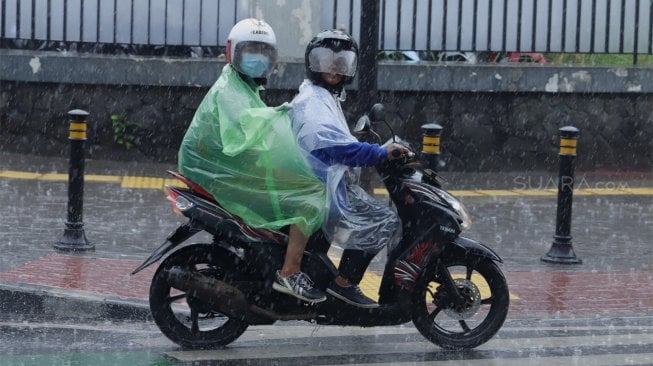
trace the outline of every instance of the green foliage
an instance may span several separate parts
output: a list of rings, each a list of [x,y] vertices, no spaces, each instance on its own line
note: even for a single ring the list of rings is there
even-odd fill
[[[565,65],[600,66],[614,66],[631,67],[635,66],[644,67],[649,67],[653,65],[653,55],[638,55],[636,65],[634,62],[634,54],[581,54],[559,53],[545,54],[546,59],[552,64],[559,65]]]
[[[128,150],[136,146],[137,131],[140,126],[140,122],[127,121],[125,115],[119,114],[111,115],[113,135],[114,142],[125,147]]]

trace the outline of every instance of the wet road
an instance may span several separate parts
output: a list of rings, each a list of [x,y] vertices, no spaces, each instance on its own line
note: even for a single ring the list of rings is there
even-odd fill
[[[420,365],[653,365],[653,308],[651,290],[653,263],[653,194],[602,194],[598,189],[613,186],[652,187],[651,174],[634,179],[630,176],[587,176],[584,194],[574,195],[572,230],[574,249],[584,264],[567,266],[545,264],[539,260],[550,248],[555,228],[556,195],[533,195],[533,190],[550,189],[546,172],[533,179],[519,173],[487,176],[452,174],[448,186],[459,190],[508,189],[511,194],[460,195],[474,218],[474,225],[465,235],[486,242],[506,260],[503,268],[518,299],[512,302],[508,320],[497,336],[476,350],[464,352],[445,351],[425,341],[409,323],[403,327],[362,328],[320,327],[304,323],[280,322],[278,326],[252,327],[229,347],[211,351],[183,351],[162,336],[152,323],[52,323],[50,319],[0,318],[0,365],[174,365],[367,364]],[[130,270],[184,220],[172,213],[161,189],[108,181],[87,181],[85,188],[84,220],[87,237],[97,246],[95,252],[77,255],[81,264],[112,263],[120,261]],[[4,203],[0,229],[0,273],[7,274],[31,261],[35,265],[62,262],[51,246],[62,234],[66,215],[67,183],[59,176],[41,176],[37,178],[0,178],[0,199]],[[167,166],[129,165],[89,162],[87,172],[102,175],[162,177]],[[0,168],[47,172],[66,172],[66,166],[59,161],[14,156],[11,165],[4,159]],[[370,268],[377,272],[383,268],[384,257],[381,253]],[[194,241],[206,241],[210,238],[199,236]],[[121,268],[116,265],[107,265],[108,270]],[[16,276],[25,274],[17,269]]]
[[[653,320],[649,317],[630,317],[625,318],[546,320],[509,320],[495,337],[487,343],[472,351],[453,351],[443,350],[427,342],[411,325],[375,328],[333,327],[316,326],[298,322],[282,322],[275,326],[251,326],[240,339],[223,349],[185,352],[163,337],[152,323],[100,323],[78,324],[23,321],[19,323],[8,321],[0,322],[0,362],[3,366],[80,365],[158,365],[411,365],[651,365],[653,358]]]
[[[636,270],[653,268],[653,248],[650,244],[653,233],[653,195],[579,195],[574,197],[572,225],[573,248],[584,263],[580,266],[565,266],[564,270]],[[117,184],[89,182],[85,185],[84,202],[84,227],[88,240],[96,244],[96,255],[138,259],[142,259],[165,239],[166,235],[185,220],[173,214],[162,190],[158,189],[124,188]],[[551,267],[540,262],[539,258],[550,248],[555,230],[556,196],[513,195],[509,196],[479,196],[461,197],[474,219],[473,227],[463,235],[482,241],[491,246],[505,261],[506,265],[515,270],[546,270]],[[0,234],[4,241],[1,245],[6,252],[11,252],[13,256],[3,256],[0,260],[0,272],[28,259],[33,259],[52,252],[52,245],[62,235],[66,216],[67,186],[66,182],[22,179],[0,179],[0,201],[9,203],[3,207],[3,219],[0,223]],[[379,254],[372,269],[382,269],[384,254]],[[193,241],[211,241],[206,237],[198,235]]]

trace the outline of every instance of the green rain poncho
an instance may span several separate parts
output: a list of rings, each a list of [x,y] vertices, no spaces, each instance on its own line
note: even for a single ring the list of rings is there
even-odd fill
[[[326,201],[325,187],[307,165],[296,144],[287,110],[283,108],[267,107],[258,94],[261,88],[243,80],[230,65],[225,65],[221,75],[200,104],[184,137],[178,156],[180,173],[209,191],[226,210],[242,218],[244,222],[254,227],[276,229],[295,223],[308,236],[319,228],[324,218]]]

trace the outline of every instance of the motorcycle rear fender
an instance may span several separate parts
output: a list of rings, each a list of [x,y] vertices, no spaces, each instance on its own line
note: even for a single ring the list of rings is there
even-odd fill
[[[133,275],[141,271],[156,262],[178,245],[184,242],[198,232],[202,230],[201,228],[195,225],[193,221],[189,221],[189,222],[179,227],[167,237],[166,241],[164,242],[156,249],[152,253],[146,260],[133,271],[130,273]]]
[[[441,255],[442,257],[465,258],[475,257],[489,259],[503,264],[503,261],[494,250],[482,243],[472,239],[464,237],[457,237],[445,247]]]

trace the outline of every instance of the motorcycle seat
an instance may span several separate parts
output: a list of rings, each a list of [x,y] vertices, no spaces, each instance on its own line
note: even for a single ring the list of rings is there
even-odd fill
[[[243,222],[241,218],[231,215],[234,220],[234,224],[245,233],[256,238],[263,239],[271,239],[278,242],[284,243],[287,239],[287,230],[283,230],[279,231],[270,229],[260,229],[251,227]],[[227,212],[217,201],[212,195],[198,184],[185,177],[179,172],[168,170],[167,172],[182,182],[187,186],[191,193],[195,194],[215,205]]]
[[[213,203],[219,205],[216,199],[207,191],[198,184],[192,181],[184,176],[180,173],[175,171],[168,170],[167,172],[171,175],[185,184],[189,188],[191,192],[198,195],[203,198],[208,200]]]

